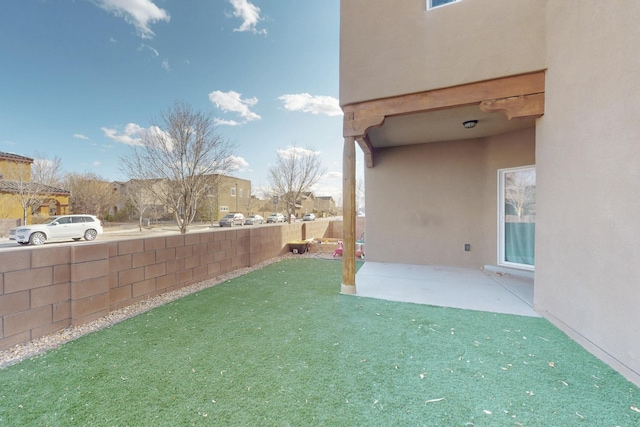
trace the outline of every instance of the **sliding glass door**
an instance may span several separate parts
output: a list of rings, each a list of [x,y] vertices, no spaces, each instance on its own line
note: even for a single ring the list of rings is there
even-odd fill
[[[536,174],[534,166],[499,170],[499,244],[498,265],[534,270],[535,261],[535,216]]]

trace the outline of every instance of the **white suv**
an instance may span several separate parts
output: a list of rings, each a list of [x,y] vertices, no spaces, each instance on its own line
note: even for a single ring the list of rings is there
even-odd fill
[[[94,240],[98,235],[103,233],[102,222],[96,217],[92,215],[65,215],[52,217],[42,224],[34,224],[14,228],[9,231],[9,239],[21,244],[25,244],[42,245],[46,240],[63,239],[72,239],[76,241],[82,238],[89,241]]]
[[[266,220],[267,223],[276,223],[283,222],[285,221],[284,216],[283,214],[279,213],[273,213],[269,215]]]

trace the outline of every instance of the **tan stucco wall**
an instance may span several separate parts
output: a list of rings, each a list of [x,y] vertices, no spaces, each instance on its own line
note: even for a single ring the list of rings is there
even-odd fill
[[[24,214],[19,195],[4,193],[0,193],[0,218],[22,219]],[[55,195],[53,196],[47,196],[46,199],[55,199],[58,204],[58,210],[57,215],[66,214],[68,213],[69,200],[69,196]],[[44,217],[50,216],[48,206],[41,206],[36,212],[41,212]],[[27,213],[28,216],[27,223],[32,223],[31,210],[30,208]]]
[[[497,263],[497,169],[535,164],[535,131],[532,128],[483,139],[424,144],[377,151],[376,167],[366,170],[367,230],[366,235],[367,261],[476,267]],[[464,243],[471,244],[471,251],[464,252]]]
[[[497,78],[538,70],[546,70],[545,115],[536,122],[535,161],[537,170],[535,308],[602,359],[640,386],[640,244],[640,142],[640,56],[637,51],[640,34],[640,1],[607,2],[564,0],[465,0],[427,12],[423,0],[341,0],[340,105]],[[495,169],[514,165],[492,164],[497,151],[488,148],[500,146],[497,141],[464,141],[408,147],[376,153],[376,168],[366,170],[368,260],[472,266],[495,263],[496,194]],[[405,205],[410,200],[415,205],[404,210],[388,208]],[[472,252],[463,252],[463,243],[471,243]]]
[[[341,0],[340,105],[361,101],[423,91],[545,69],[545,2],[541,0],[479,0],[463,1],[427,11],[425,0]]]
[[[221,219],[225,214],[239,212],[248,215],[248,208],[251,192],[251,181],[230,176],[223,176],[218,186],[218,210],[222,206],[226,206],[229,211],[219,211],[218,216]],[[237,188],[237,192],[236,196],[232,196],[231,190]]]
[[[26,182],[30,181],[31,173],[31,164],[29,163],[9,161],[0,159],[0,175],[4,175],[4,179],[17,181]]]
[[[546,111],[537,128],[537,216],[535,307],[574,336],[582,335],[581,343],[640,385],[640,259],[640,122],[640,56],[637,50],[640,37],[640,1],[605,2],[585,1],[589,7],[576,7],[573,0],[553,0],[547,4],[548,30],[548,66],[546,88]]]

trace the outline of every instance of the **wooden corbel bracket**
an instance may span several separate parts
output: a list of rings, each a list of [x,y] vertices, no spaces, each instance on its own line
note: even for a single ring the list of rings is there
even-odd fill
[[[379,127],[383,125],[385,118],[385,116],[381,114],[372,112],[365,110],[358,110],[356,111],[345,111],[343,122],[343,136],[346,137],[350,136],[355,137],[360,137],[364,136],[369,128]]]
[[[541,117],[544,113],[544,93],[533,94],[482,101],[480,104],[480,110],[484,112],[491,113],[496,112],[504,114],[510,120],[514,118],[536,118]]]

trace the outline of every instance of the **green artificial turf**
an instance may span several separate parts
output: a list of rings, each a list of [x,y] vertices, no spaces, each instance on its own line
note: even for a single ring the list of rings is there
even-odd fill
[[[341,262],[302,258],[283,261],[176,301],[64,345],[40,356],[0,370],[0,426],[167,426],[200,425],[233,426],[640,426],[640,390],[580,347],[543,319],[384,301],[339,294]]]

